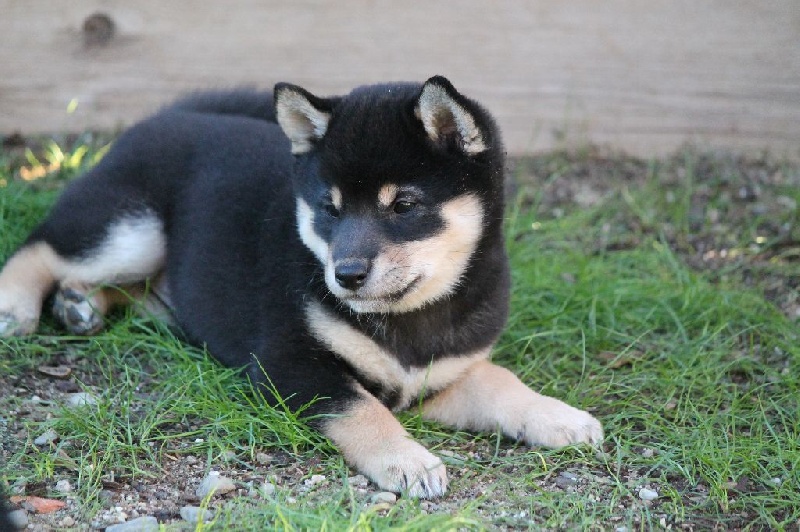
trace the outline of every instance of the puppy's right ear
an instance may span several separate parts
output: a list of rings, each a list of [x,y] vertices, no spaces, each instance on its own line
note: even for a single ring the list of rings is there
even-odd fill
[[[274,96],[277,121],[291,142],[293,154],[301,154],[310,151],[314,143],[324,137],[327,130],[332,108],[330,102],[317,97],[300,87],[286,83],[278,83],[274,89]]]

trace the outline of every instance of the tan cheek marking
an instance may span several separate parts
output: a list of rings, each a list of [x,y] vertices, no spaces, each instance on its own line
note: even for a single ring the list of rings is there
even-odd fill
[[[394,310],[402,312],[415,309],[449,294],[458,284],[474,252],[483,230],[483,208],[479,199],[472,195],[464,195],[447,202],[442,208],[442,213],[446,226],[441,234],[425,240],[397,246],[396,256],[408,257],[410,269],[424,272],[425,280],[419,287],[394,305]]]
[[[328,245],[314,230],[313,226],[314,218],[314,214],[310,206],[303,200],[298,197],[297,202],[296,213],[298,232],[302,241],[312,252],[322,264],[326,264],[328,255]]]
[[[396,198],[400,188],[393,184],[387,184],[380,188],[378,195],[379,204],[384,207],[388,207],[392,205]]]

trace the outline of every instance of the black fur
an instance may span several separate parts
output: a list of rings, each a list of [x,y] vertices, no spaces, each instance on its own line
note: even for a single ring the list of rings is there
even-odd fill
[[[183,333],[195,343],[206,345],[213,356],[228,366],[245,367],[253,381],[265,382],[263,371],[294,408],[320,396],[331,399],[317,402],[310,413],[337,413],[356,393],[351,383],[356,379],[391,407],[398,398],[397,389],[370,381],[315,339],[308,330],[304,308],[315,299],[396,356],[404,368],[425,367],[443,357],[464,355],[492,345],[505,323],[508,303],[509,275],[502,234],[503,190],[503,149],[491,118],[480,106],[457,93],[444,78],[436,78],[475,118],[486,137],[487,151],[468,156],[461,152],[453,135],[431,140],[413,111],[422,85],[404,84],[363,87],[342,98],[323,99],[307,95],[316,107],[332,114],[327,131],[310,152],[292,158],[289,141],[276,123],[271,93],[243,91],[191,95],[130,129],[118,139],[106,158],[66,190],[49,217],[30,237],[29,242],[45,240],[64,258],[89,257],[120,213],[153,212],[163,221],[168,241],[166,270],[174,313]],[[441,231],[444,223],[435,210],[443,203],[467,192],[479,196],[486,212],[482,236],[458,288],[446,298],[403,314],[357,314],[347,309],[326,289],[321,264],[299,239],[295,219],[295,194],[320,212],[333,183],[352,199],[351,211],[335,221],[318,216],[315,231],[324,239],[341,230],[360,205],[373,202],[379,188],[387,182],[401,182],[422,190],[426,198],[417,223],[400,224],[387,217],[378,221],[389,240],[400,241],[429,237]]]

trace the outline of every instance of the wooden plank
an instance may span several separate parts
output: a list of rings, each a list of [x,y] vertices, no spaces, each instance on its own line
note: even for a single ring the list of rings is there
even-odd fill
[[[336,94],[362,83],[395,80],[423,80],[434,74],[446,74],[459,89],[483,102],[497,116],[510,152],[521,153],[593,142],[645,156],[668,153],[685,141],[752,152],[767,148],[779,155],[800,159],[800,12],[796,0],[649,0],[570,1],[528,0],[394,2],[387,0],[351,0],[347,2],[243,0],[213,1],[163,0],[0,0],[0,133],[19,131],[24,133],[121,127],[147,114],[181,93],[194,88],[248,85],[267,87],[278,81],[292,81],[320,94]],[[87,19],[98,13],[109,17],[115,28],[109,39],[103,40],[102,18]],[[78,101],[75,111],[67,114],[68,103]]]

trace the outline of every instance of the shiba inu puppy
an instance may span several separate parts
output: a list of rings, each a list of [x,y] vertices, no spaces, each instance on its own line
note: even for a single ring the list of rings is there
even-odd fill
[[[507,318],[510,280],[503,235],[504,152],[498,131],[486,109],[457,91],[448,80],[438,75],[421,84],[392,84],[361,87],[342,97],[320,98],[293,84],[278,84],[272,93],[238,91],[192,95],[127,130],[94,168],[68,186],[50,214],[6,264],[0,275],[0,335],[34,333],[44,301],[52,292],[55,316],[74,334],[92,334],[101,328],[105,311],[127,299],[118,294],[145,294],[145,281],[189,340],[205,346],[224,365],[243,368],[254,383],[269,383],[296,408],[313,400],[314,425],[336,444],[350,464],[384,489],[426,498],[444,495],[448,479],[442,461],[410,437],[391,412],[420,404],[424,417],[456,427],[484,431],[496,430],[531,445],[557,447],[577,443],[599,444],[604,436],[600,423],[591,415],[529,389],[509,371],[487,360]]]

